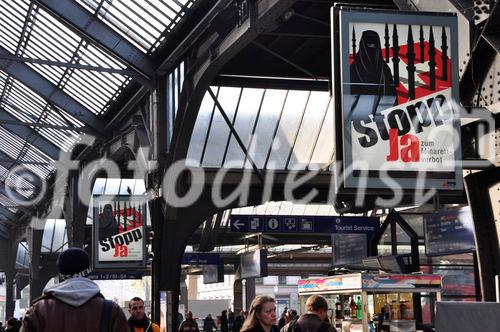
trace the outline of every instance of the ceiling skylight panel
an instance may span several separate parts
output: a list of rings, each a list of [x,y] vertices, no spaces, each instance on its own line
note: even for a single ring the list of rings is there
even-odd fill
[[[11,173],[5,180],[5,185],[10,188],[14,188],[16,191],[18,193],[26,198],[29,198],[34,192],[36,187],[32,184],[23,178],[13,173]]]
[[[151,30],[149,26],[149,22],[142,17],[142,10],[139,8],[135,11],[131,9],[129,5],[132,4],[130,1],[116,1],[112,4],[115,4],[109,10],[113,12],[117,18],[126,24],[129,29],[129,33],[140,30],[144,33],[140,33],[139,37],[147,40],[153,39],[162,32],[157,30],[155,36],[155,32]],[[139,15],[137,11],[141,13]]]
[[[126,69],[127,66],[116,60],[96,47],[92,44],[88,44],[85,52],[82,56],[80,62],[83,64],[107,68],[122,69]]]
[[[65,152],[69,152],[72,148],[78,139],[77,137],[71,137],[70,135],[66,135],[62,134],[62,131],[57,130],[49,128],[41,128],[39,131],[40,135],[46,138],[50,141],[55,145]]]
[[[75,71],[74,75],[71,77],[70,81],[76,83],[75,89],[81,84],[82,91],[84,90],[91,93],[97,93],[97,96],[101,96],[104,91],[99,91],[102,87],[105,92],[109,88],[100,83],[98,74],[94,72],[87,72]],[[100,102],[104,102],[107,100],[100,100]]]
[[[144,0],[143,3],[147,3],[146,10],[146,11],[151,13],[152,16],[156,17],[163,27],[161,30],[164,30],[166,26],[168,26],[177,13],[173,11],[168,7],[157,1]]]
[[[27,58],[28,57],[45,60],[49,60],[56,61],[64,63],[70,62],[71,58],[72,58],[74,49],[69,49],[56,44],[49,39],[45,39],[45,38],[42,34],[38,34],[30,37],[30,42],[24,54]]]
[[[2,38],[0,38],[0,45],[7,49],[11,54],[15,53],[16,48],[18,43],[18,38],[17,34],[8,27],[5,26],[3,20],[2,22],[0,18],[0,31],[2,31]]]
[[[17,41],[21,38],[21,34],[23,29],[24,22],[27,12],[27,6],[23,6],[22,2],[20,3],[15,2],[11,1],[0,1],[0,22],[2,22],[2,38],[0,38],[0,44],[6,48],[12,53],[14,54],[17,47]],[[8,35],[8,41],[5,40]]]
[[[0,194],[0,204],[5,207],[7,206],[12,207],[18,205],[16,204],[6,196],[2,194]]]
[[[159,0],[163,3],[177,13],[182,12],[180,11],[185,10],[185,2],[184,4],[174,0]]]
[[[48,123],[70,127],[72,125],[77,128],[79,127],[83,127],[84,123],[79,120],[68,113],[64,111],[57,107],[50,106],[50,112],[47,113],[44,120]]]
[[[115,12],[117,11],[112,8],[112,11],[104,9],[101,9],[100,13],[100,17],[108,23],[119,33],[142,50],[145,51],[149,48],[149,44],[144,36],[137,34],[134,30],[130,29],[130,25],[135,25],[123,16],[116,16],[120,14]]]
[[[27,63],[27,65],[40,74],[45,78],[51,82],[53,84],[57,86],[64,72],[63,70],[55,70],[47,66],[42,65],[33,63]]]
[[[55,36],[61,38],[64,43],[68,48],[72,48],[76,47],[79,43],[81,39],[78,35],[50,14],[44,10],[40,8],[39,11],[39,15],[43,18],[43,22],[44,26],[46,26],[48,30],[52,31]]]
[[[86,91],[87,89],[82,87],[79,82],[75,82],[74,80],[69,80],[64,89],[64,91],[74,98],[91,111],[95,114],[97,114],[100,112],[101,108],[100,104],[95,103],[94,98],[89,99],[89,93],[93,93],[93,91],[88,93]]]
[[[140,3],[133,0],[124,3],[124,6],[130,10],[130,15],[133,20],[137,19],[136,23],[137,22],[142,22],[146,25],[150,26],[152,29],[148,29],[153,37],[158,36],[164,30],[156,28],[156,25],[152,22],[160,23],[161,26],[161,21],[153,14],[155,13],[148,10]],[[151,9],[155,9],[149,6],[147,6]]]

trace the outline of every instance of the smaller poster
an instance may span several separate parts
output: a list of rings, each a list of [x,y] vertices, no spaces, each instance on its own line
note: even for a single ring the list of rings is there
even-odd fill
[[[145,237],[146,231],[146,215],[147,211],[146,198],[141,196],[94,196],[94,221],[93,226],[94,246],[93,250],[94,258],[94,268],[112,268],[121,269],[133,267],[145,267],[147,254]]]

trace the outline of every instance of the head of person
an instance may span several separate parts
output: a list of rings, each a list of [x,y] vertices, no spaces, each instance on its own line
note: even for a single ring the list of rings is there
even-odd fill
[[[266,330],[276,324],[276,306],[275,299],[269,296],[261,295],[255,297],[250,306],[249,312],[242,327],[241,331],[246,331],[251,329],[255,327],[259,324]]]
[[[186,319],[192,319],[193,317],[193,315],[191,311],[187,311],[186,314]]]
[[[60,281],[64,281],[69,279],[76,278],[86,277],[91,273],[90,264],[90,260],[89,256],[83,249],[77,248],[68,248],[59,254],[56,264],[59,272],[59,277]]]
[[[137,297],[133,297],[129,302],[129,312],[132,318],[136,320],[141,320],[145,318],[145,313],[144,302],[141,298]]]
[[[325,319],[328,315],[328,305],[326,300],[323,296],[319,295],[312,295],[307,299],[306,304],[306,309],[308,313],[315,314],[320,317],[321,320],[325,320]]]
[[[293,309],[288,309],[286,314],[285,317],[285,322],[287,323],[293,320],[297,315],[297,311]]]

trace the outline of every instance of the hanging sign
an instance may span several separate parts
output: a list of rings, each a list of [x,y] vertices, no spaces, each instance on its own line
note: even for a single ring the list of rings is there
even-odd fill
[[[146,215],[147,211],[146,198],[141,196],[94,196],[93,248],[94,262],[94,268],[112,268],[145,267],[147,254],[145,237],[146,231]]]
[[[333,42],[333,75],[335,86],[338,133],[337,140],[337,158],[342,162],[344,170],[339,181],[344,181],[344,187],[356,188],[365,183],[367,188],[389,188],[397,184],[402,188],[434,188],[442,190],[462,190],[461,152],[460,148],[458,94],[457,17],[453,14],[421,13],[405,13],[355,9],[335,6],[332,10]],[[422,178],[422,184],[416,182],[417,178]]]

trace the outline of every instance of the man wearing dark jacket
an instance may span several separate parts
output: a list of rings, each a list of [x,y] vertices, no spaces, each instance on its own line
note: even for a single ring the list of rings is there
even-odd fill
[[[292,332],[336,332],[336,329],[331,324],[326,322],[327,321],[328,305],[326,299],[320,295],[311,295],[306,302],[306,308],[307,312],[299,317],[298,320],[293,320],[284,327],[281,331]]]
[[[57,261],[60,283],[44,289],[42,296],[34,301],[30,309],[26,313],[22,325],[21,331],[26,332],[84,331],[103,331],[118,332],[129,331],[125,315],[118,305],[110,301],[105,301],[97,284],[87,278],[90,272],[90,260],[88,255],[84,250],[77,248],[69,248],[60,254]]]
[[[180,326],[178,330],[180,332],[199,332],[198,322],[194,318],[193,320],[193,315],[191,311],[188,311],[186,315],[186,320],[183,321]]]
[[[133,297],[129,302],[129,312],[131,315],[128,321],[132,332],[160,332],[160,327],[156,324],[151,322],[145,314],[144,303],[142,299],[138,297]]]

